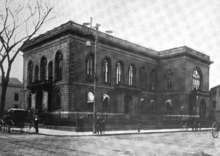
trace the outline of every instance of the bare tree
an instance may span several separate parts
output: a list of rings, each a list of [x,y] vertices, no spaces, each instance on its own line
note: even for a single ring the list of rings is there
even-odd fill
[[[25,3],[20,2],[11,0],[5,0],[4,7],[0,12],[0,63],[2,86],[1,101],[0,114],[0,118],[2,118],[4,114],[4,111],[6,99],[6,95],[10,74],[11,68],[14,61],[17,56],[24,45],[34,37],[42,26],[49,20],[49,16],[53,8],[46,3],[39,1],[29,1]]]

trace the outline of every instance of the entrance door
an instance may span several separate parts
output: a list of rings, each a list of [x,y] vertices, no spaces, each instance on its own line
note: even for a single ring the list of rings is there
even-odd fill
[[[124,112],[125,114],[129,114],[130,112],[130,111],[132,104],[132,96],[128,95],[127,94],[124,98]]]
[[[205,118],[206,114],[206,105],[204,100],[202,100],[200,104],[200,116],[201,118]]]
[[[40,113],[42,112],[43,96],[43,95],[42,91],[38,91],[36,95],[36,107],[35,107],[37,112]]]

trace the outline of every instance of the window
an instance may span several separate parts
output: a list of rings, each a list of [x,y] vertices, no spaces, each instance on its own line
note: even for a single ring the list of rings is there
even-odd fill
[[[27,80],[27,85],[31,85],[32,84],[33,76],[33,62],[31,61],[29,61],[28,66]]]
[[[172,102],[171,99],[168,99],[165,103],[166,107],[166,111],[169,112],[172,110],[171,107]]]
[[[171,70],[168,70],[165,75],[166,83],[166,88],[167,90],[171,90],[172,88],[172,84],[173,72],[172,74]]]
[[[155,71],[153,69],[150,74],[151,88],[149,89],[154,90],[155,88]]]
[[[53,78],[53,62],[51,60],[48,65],[48,79],[52,80]]]
[[[141,88],[145,88],[146,86],[146,74],[143,66],[140,70],[140,86]]]
[[[193,72],[193,79],[192,90],[200,90],[201,89],[201,85],[202,81],[201,75],[198,69],[195,69]]]
[[[59,89],[56,89],[55,92],[55,109],[61,109],[61,94]]]
[[[134,86],[135,84],[135,69],[134,65],[130,65],[129,68],[128,74],[129,78],[129,82],[128,85],[130,86]]]
[[[40,72],[40,77],[41,81],[46,80],[46,72],[47,60],[45,56],[44,55],[41,59]]]
[[[29,93],[27,99],[28,97],[27,102],[28,100],[28,105],[27,109],[30,110],[32,106],[32,95],[33,94]]]
[[[108,94],[103,94],[103,109],[111,108],[110,107],[110,98]]]
[[[150,103],[150,110],[153,111],[155,110],[155,107],[154,100],[151,100]]]
[[[55,80],[57,81],[61,81],[62,79],[62,67],[63,57],[60,51],[59,50],[56,54],[55,59]]]
[[[140,110],[144,110],[144,99],[142,97],[140,100]]]
[[[110,60],[107,58],[103,60],[102,65],[102,72],[103,82],[108,83],[110,83],[110,69],[111,71],[110,66]]]
[[[39,69],[37,64],[35,67],[35,81],[38,81],[38,73]]]
[[[86,78],[87,82],[93,82],[94,80],[94,56],[93,55],[89,55],[86,60]]]
[[[216,108],[216,101],[213,101],[213,108]]]
[[[14,95],[14,101],[19,101],[19,95],[20,94],[16,93]]]
[[[120,84],[122,80],[122,72],[123,74],[122,70],[123,72],[123,67],[121,62],[118,62],[116,66],[116,84]]]
[[[91,91],[87,93],[87,105],[88,109],[92,110],[93,109],[94,97],[93,91],[92,93]]]
[[[213,97],[216,97],[216,91],[213,91]]]

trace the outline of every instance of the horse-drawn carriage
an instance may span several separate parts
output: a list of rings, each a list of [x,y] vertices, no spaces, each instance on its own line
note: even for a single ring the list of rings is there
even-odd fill
[[[7,131],[9,133],[14,129],[20,130],[23,134],[24,131],[34,132],[34,128],[33,115],[28,111],[23,109],[13,108],[12,108],[7,111],[8,112],[4,115],[3,119],[0,119],[0,130]]]
[[[215,139],[216,138],[219,136],[220,126],[220,120],[215,121],[212,125],[212,135]]]

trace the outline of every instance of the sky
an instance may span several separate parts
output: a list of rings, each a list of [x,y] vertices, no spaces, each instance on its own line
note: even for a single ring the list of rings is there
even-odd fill
[[[100,31],[104,32],[107,30],[111,30],[114,32],[111,35],[140,45],[157,51],[160,51],[182,46],[187,46],[195,50],[203,53],[209,56],[214,63],[210,65],[210,88],[220,84],[220,72],[218,72],[220,67],[220,12],[220,0],[165,0],[97,0],[46,0],[55,7],[50,16],[54,18],[45,24],[39,32],[38,35],[46,32],[70,20],[80,24],[87,22],[90,22],[90,17],[93,17],[93,26],[97,23],[101,24]],[[23,70],[22,72],[23,66],[22,55],[19,55],[13,67],[11,75],[13,77],[18,77],[22,82]]]

